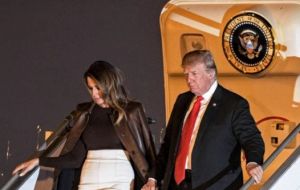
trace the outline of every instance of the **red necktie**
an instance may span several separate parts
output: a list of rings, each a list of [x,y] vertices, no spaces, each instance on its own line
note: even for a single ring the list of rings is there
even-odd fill
[[[194,104],[192,109],[189,114],[186,120],[182,131],[180,143],[179,150],[177,154],[175,166],[175,171],[174,175],[176,183],[179,184],[185,179],[185,169],[186,161],[189,149],[191,138],[195,124],[201,105],[201,100],[204,98],[201,96],[199,96]]]

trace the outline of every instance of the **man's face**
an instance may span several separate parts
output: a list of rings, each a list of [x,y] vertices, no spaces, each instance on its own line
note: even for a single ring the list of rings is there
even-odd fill
[[[197,63],[197,64],[190,65],[186,65],[183,69],[187,84],[191,92],[198,96],[202,95],[206,92],[208,91],[214,80],[214,75],[213,71],[207,71],[205,65],[201,63]]]

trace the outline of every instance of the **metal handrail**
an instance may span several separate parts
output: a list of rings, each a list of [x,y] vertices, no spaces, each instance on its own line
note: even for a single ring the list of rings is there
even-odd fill
[[[298,162],[300,158],[300,146],[298,146],[293,152],[284,162],[272,175],[269,179],[265,182],[260,190],[268,190],[274,187],[276,188],[274,189],[281,189],[277,187],[281,185],[279,184],[285,184],[285,189],[298,189],[295,187],[299,185],[299,184],[298,180],[294,180],[292,176],[295,176],[294,172],[298,171],[299,169],[299,165],[297,165]],[[286,179],[291,180],[288,184],[287,182]],[[290,177],[288,177],[286,176],[290,174],[291,174]],[[286,178],[285,179],[281,181],[282,178]],[[289,186],[293,186],[293,188],[291,187]]]
[[[28,159],[33,158],[41,156],[49,156],[57,147],[62,141],[65,138],[63,138],[70,129],[71,124],[78,113],[79,112],[73,111],[66,117],[65,118],[50,137],[45,141],[41,147],[41,148],[45,147],[45,149],[41,151],[38,151],[32,154]],[[35,172],[38,168],[38,166],[33,169],[25,174],[24,176],[20,176],[19,173],[16,174],[11,177],[1,189],[2,190],[13,190],[17,189],[27,181]]]
[[[279,146],[267,159],[262,166],[263,170],[265,170],[273,161],[282,151],[296,136],[300,131],[300,124],[298,124],[294,130],[289,134]],[[241,190],[247,190],[254,182],[254,178],[252,177],[250,177],[246,182],[240,189]]]

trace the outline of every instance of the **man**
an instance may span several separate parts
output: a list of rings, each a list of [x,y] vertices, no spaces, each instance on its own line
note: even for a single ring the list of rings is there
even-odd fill
[[[247,163],[246,169],[250,176],[254,178],[256,183],[260,183],[263,172],[261,165],[263,161],[264,147],[264,143],[259,131],[250,112],[248,102],[240,96],[224,88],[217,83],[217,70],[212,56],[210,52],[206,50],[196,50],[186,54],[183,59],[182,65],[187,84],[190,90],[178,96],[172,111],[168,124],[165,137],[158,156],[156,171],[153,171],[143,189],[148,189],[153,190],[156,186],[160,186],[162,190],[180,190],[184,189],[191,190],[237,190],[242,186],[243,181],[240,156],[243,149]]]

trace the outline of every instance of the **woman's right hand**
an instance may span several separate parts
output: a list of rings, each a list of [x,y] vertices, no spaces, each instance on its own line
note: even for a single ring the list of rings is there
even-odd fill
[[[39,159],[37,158],[33,158],[35,159],[32,159],[28,161],[24,162],[16,167],[13,172],[12,174],[14,175],[18,173],[19,172],[21,173],[18,175],[23,176],[27,173],[27,172],[31,170],[35,167],[39,165]]]

